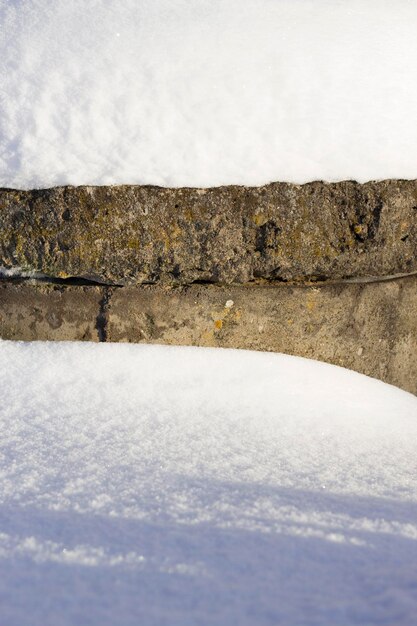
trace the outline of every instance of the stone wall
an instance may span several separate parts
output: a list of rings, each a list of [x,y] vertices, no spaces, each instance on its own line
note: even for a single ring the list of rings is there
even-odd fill
[[[336,184],[314,183],[301,186],[277,183],[260,188],[228,187],[212,189],[166,189],[151,187],[58,188],[32,191],[0,190],[0,266],[6,269],[0,282],[0,335],[3,339],[121,341],[228,347],[279,351],[327,361],[363,372],[417,393],[417,181],[386,181],[361,185],[350,181]],[[25,273],[35,274],[36,278],[24,279]]]
[[[253,281],[295,281],[339,279],[348,277],[381,276],[417,271],[417,181],[386,181],[361,185],[349,181],[332,184],[317,182],[304,185],[277,183],[258,188],[224,187],[209,189],[169,189],[144,186],[92,187],[66,187],[25,192],[12,190],[0,190],[0,265],[39,272],[56,277],[83,277],[111,284],[138,284],[145,283],[188,284],[199,281],[241,284]]]

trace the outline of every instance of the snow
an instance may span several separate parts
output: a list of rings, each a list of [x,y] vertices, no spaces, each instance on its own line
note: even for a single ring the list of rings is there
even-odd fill
[[[315,180],[417,178],[417,36],[417,3],[413,0],[165,0],[93,0],[0,0],[0,186],[25,188],[61,185],[136,183],[178,186],[210,186],[226,184],[261,184],[274,180],[301,182]]]
[[[0,265],[0,279],[27,278],[40,279],[45,278],[43,279],[51,278],[46,275],[40,272],[36,272],[24,269],[22,267],[18,266],[12,268],[8,268]]]
[[[0,348],[0,601],[2,626],[89,625],[248,625],[323,626],[391,624],[409,626],[417,622],[417,398],[398,389],[341,368],[285,355],[230,350],[106,344],[2,342]]]

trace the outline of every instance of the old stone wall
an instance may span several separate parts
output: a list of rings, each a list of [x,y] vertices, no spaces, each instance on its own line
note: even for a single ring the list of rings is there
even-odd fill
[[[72,187],[30,191],[0,190],[0,264],[4,274],[0,284],[0,335],[2,339],[120,341],[227,347],[279,351],[331,362],[382,379],[417,394],[417,181],[386,181],[361,185],[351,181],[333,184],[319,182],[301,186],[276,183],[260,188],[228,187],[213,189],[164,189],[152,187]]]
[[[356,370],[417,393],[417,276],[395,280],[358,284],[351,283],[289,286],[238,286],[197,285],[174,287],[147,285],[118,288],[114,287],[46,284],[27,281],[1,282],[0,287],[0,335],[3,339],[116,341],[241,348],[283,352],[326,361]]]
[[[55,277],[83,277],[111,284],[140,284],[144,283],[189,284],[197,281],[240,284],[255,281],[300,281],[336,279],[365,276],[384,276],[417,271],[417,181],[389,181],[361,184],[349,181],[331,184],[316,182],[303,185],[275,183],[259,188],[230,186],[210,189],[171,189],[143,186],[89,187],[65,187],[32,191],[0,190],[0,265],[43,273]]]

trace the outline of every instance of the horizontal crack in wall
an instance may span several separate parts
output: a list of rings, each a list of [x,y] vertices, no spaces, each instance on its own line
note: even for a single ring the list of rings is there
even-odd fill
[[[358,284],[365,284],[394,281],[413,276],[417,276],[417,271],[412,272],[383,276],[369,276],[347,277],[339,279],[311,280],[306,279],[295,281],[254,279],[247,283],[243,283],[242,286],[249,287],[266,286],[277,287],[288,286],[309,287],[313,286],[322,287],[329,285]],[[83,277],[77,277],[59,278],[51,276],[44,276],[40,277],[15,274],[11,276],[0,276],[0,283],[15,283],[46,284],[66,286],[103,287],[103,288],[110,287],[115,289],[119,289],[129,286],[124,284],[104,283],[87,279]],[[230,284],[211,281],[200,281],[196,280],[185,284],[173,284],[169,286],[173,288],[180,287],[185,287],[193,285],[202,285],[215,287],[238,286],[239,282]],[[155,285],[158,283],[150,282],[145,282],[141,285]]]

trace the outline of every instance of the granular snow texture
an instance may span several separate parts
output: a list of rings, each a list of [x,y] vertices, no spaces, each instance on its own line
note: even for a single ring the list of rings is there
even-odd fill
[[[417,624],[417,398],[375,380],[329,365],[283,355],[226,350],[128,345],[0,342],[0,622],[2,626],[130,625],[246,625],[325,626],[386,624],[400,626]]]
[[[142,183],[175,186],[212,186],[231,183],[253,185],[276,180],[290,181],[399,178],[417,178],[417,36],[417,2],[413,0],[173,0],[53,0],[0,0],[0,186],[28,188],[68,184]]]

